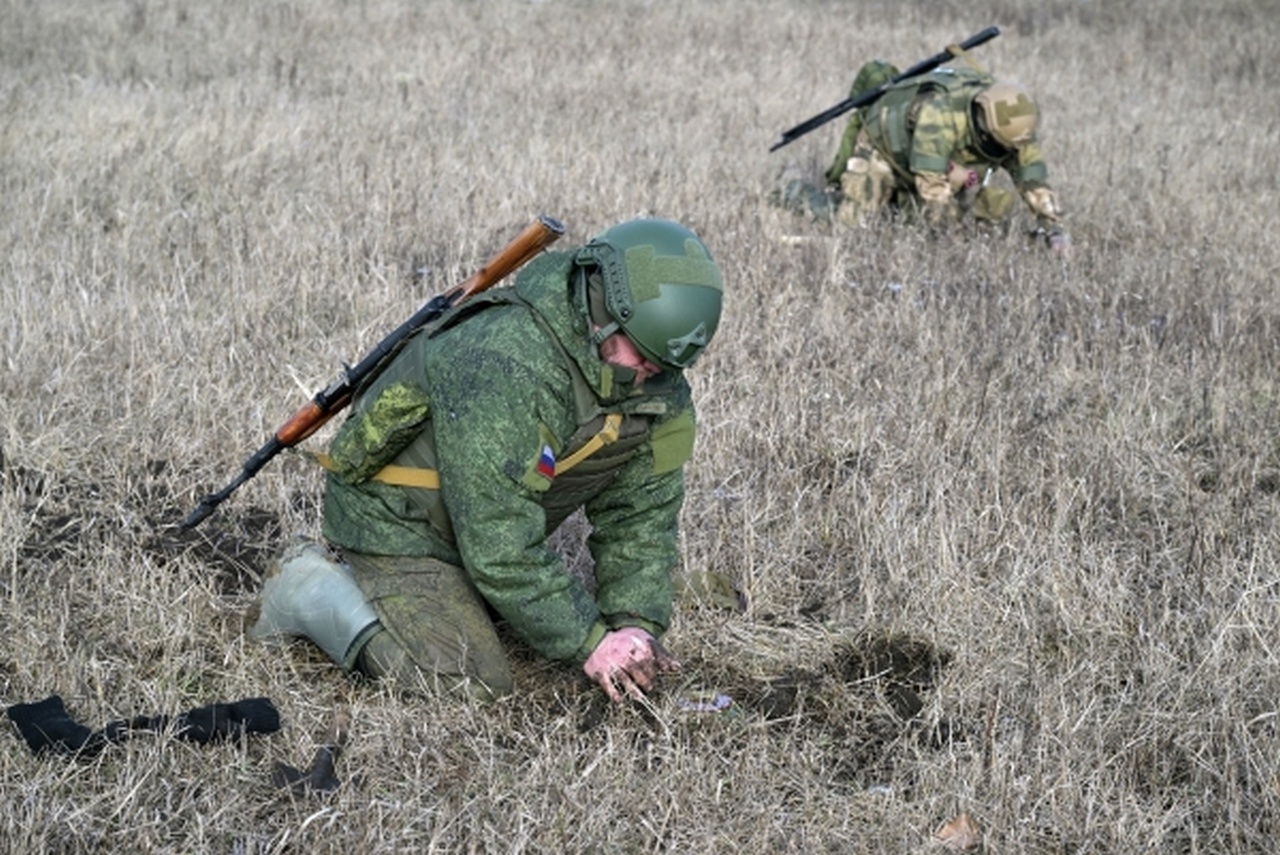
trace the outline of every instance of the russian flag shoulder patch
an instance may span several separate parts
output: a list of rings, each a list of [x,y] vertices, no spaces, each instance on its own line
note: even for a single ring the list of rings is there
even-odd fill
[[[539,474],[549,479],[554,479],[556,472],[556,462],[554,453],[550,445],[544,444],[537,461],[536,470]]]

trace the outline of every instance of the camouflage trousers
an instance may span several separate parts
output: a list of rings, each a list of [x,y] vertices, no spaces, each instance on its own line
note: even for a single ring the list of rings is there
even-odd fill
[[[1011,214],[1017,197],[1011,190],[989,186],[973,171],[953,164],[947,175],[927,183],[898,173],[888,159],[869,143],[865,136],[860,136],[840,181],[840,200],[835,220],[849,227],[863,227],[872,218],[889,207],[909,215],[918,215],[933,226],[942,227],[970,216],[979,224],[990,225],[1005,221]]]
[[[450,690],[461,690],[482,701],[509,694],[514,689],[509,665],[486,604],[462,568],[428,557],[381,556],[346,552],[343,557],[378,616],[384,630],[373,635],[358,656],[357,668],[372,677],[391,677],[408,686],[427,676]]]
[[[793,213],[823,223],[836,222],[852,228],[863,226],[885,209],[892,209],[911,218],[928,219],[927,206],[911,186],[899,181],[883,158],[877,155],[867,159],[851,158],[847,169],[841,176],[839,189],[829,186],[819,187],[802,179],[790,179],[770,194],[769,201]],[[956,195],[936,219],[959,220],[970,214],[979,225],[991,225],[1005,221],[1011,212],[1015,198],[1011,192],[1002,188],[983,187]]]

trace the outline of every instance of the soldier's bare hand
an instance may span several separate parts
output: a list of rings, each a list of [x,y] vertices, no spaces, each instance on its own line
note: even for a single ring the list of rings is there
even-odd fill
[[[621,702],[625,695],[638,699],[653,689],[659,674],[679,670],[680,664],[662,645],[647,632],[634,626],[608,632],[583,665],[584,672],[603,689],[613,702]]]

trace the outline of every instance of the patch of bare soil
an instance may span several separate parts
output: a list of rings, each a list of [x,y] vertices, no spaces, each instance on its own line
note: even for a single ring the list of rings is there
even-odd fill
[[[121,483],[103,483],[72,472],[47,472],[13,463],[0,454],[0,493],[11,502],[25,522],[14,548],[18,578],[51,571],[63,565],[74,564],[91,552],[111,548],[124,554],[140,553],[162,566],[184,558],[215,573],[221,593],[234,594],[255,588],[262,569],[279,548],[281,529],[279,514],[254,506],[229,507],[196,529],[183,531],[177,524],[186,513],[171,485],[185,481],[163,460],[150,461],[141,471],[132,473]]]
[[[925,640],[902,634],[863,633],[835,645],[827,659],[784,669],[775,676],[763,677],[739,669],[732,663],[714,663],[685,659],[683,672],[714,678],[718,696],[730,702],[721,712],[694,712],[690,716],[726,716],[785,740],[797,730],[805,731],[808,743],[825,745],[830,756],[824,762],[833,783],[864,787],[888,778],[903,745],[918,750],[939,749],[952,742],[966,738],[964,728],[947,718],[929,722],[923,715],[927,693],[935,687],[952,655]],[[583,680],[579,691],[559,698],[564,711],[574,717],[579,733],[589,733],[623,713]],[[653,707],[637,706],[655,734],[664,728]]]

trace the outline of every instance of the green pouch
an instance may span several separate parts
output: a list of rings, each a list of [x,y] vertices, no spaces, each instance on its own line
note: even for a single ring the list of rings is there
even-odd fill
[[[692,456],[695,437],[695,428],[693,414],[687,410],[655,427],[650,437],[655,473],[660,474],[678,469]]]
[[[1000,222],[1009,216],[1014,207],[1016,196],[1013,192],[1006,189],[995,187],[983,187],[976,194],[972,208],[975,219],[987,222]]]

